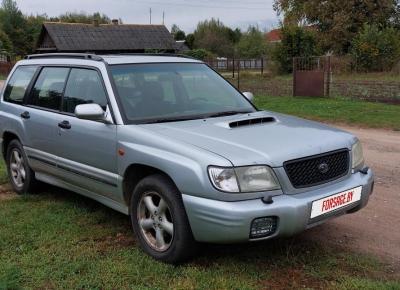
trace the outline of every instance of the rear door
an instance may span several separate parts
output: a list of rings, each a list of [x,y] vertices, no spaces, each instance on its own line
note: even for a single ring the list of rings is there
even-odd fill
[[[23,115],[25,127],[25,131],[29,141],[26,145],[25,149],[29,158],[32,169],[37,172],[42,172],[52,174],[56,173],[55,169],[59,150],[57,146],[58,129],[57,124],[59,119],[62,97],[63,92],[70,69],[63,67],[42,67],[40,70],[36,79],[32,86]]]
[[[110,116],[108,98],[100,72],[95,69],[89,68],[71,68],[63,96],[61,111],[62,114],[57,116],[56,124],[58,124],[56,145],[59,157],[58,162],[59,169],[64,171],[62,178],[67,182],[85,189],[108,197],[119,201],[119,195],[117,193],[117,184],[118,176],[117,172],[116,131],[116,125],[112,123],[112,118],[110,118],[111,124],[106,124],[102,122],[78,119],[74,114],[76,105],[94,103],[99,104],[108,115]]]

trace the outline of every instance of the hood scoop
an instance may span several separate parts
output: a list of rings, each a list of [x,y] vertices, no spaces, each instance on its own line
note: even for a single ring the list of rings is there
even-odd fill
[[[273,117],[260,117],[262,118],[257,118],[247,119],[231,122],[229,123],[229,127],[232,128],[237,128],[246,126],[259,125],[275,122],[277,120]]]

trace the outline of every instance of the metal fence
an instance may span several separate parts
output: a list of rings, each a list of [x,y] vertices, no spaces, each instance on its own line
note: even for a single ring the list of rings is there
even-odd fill
[[[331,63],[331,56],[323,56],[321,57],[297,57],[293,58],[293,96],[310,96],[318,97],[329,96],[330,92]]]
[[[262,76],[256,73],[236,73],[235,78],[231,77],[229,73],[222,73],[228,80],[242,91],[250,91],[258,95],[279,96],[312,96],[341,97],[394,104],[400,104],[400,68],[384,72],[363,73],[356,70],[352,67],[349,57],[340,57],[334,56],[328,57],[301,58],[294,59],[294,73],[291,75],[278,75],[271,70],[272,62],[264,63],[264,75]]]
[[[0,75],[7,76],[9,74],[13,67],[15,63],[16,62],[1,62],[0,60]]]
[[[9,54],[4,52],[0,51],[0,74],[4,76],[6,76],[9,74],[13,67],[15,63],[15,58],[10,56]]]
[[[230,58],[232,59],[226,58],[216,58],[212,59],[206,59],[205,62],[214,69],[220,71],[229,71],[233,73],[237,72],[241,70],[252,70],[259,71],[262,75],[265,68],[266,60],[262,58],[260,59],[240,59]]]

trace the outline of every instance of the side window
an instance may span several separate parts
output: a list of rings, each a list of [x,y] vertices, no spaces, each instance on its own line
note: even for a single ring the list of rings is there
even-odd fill
[[[69,76],[63,100],[63,112],[74,113],[76,106],[82,104],[96,103],[102,107],[105,112],[107,105],[107,99],[101,79],[101,78],[97,71],[90,69],[83,69],[73,68]]]
[[[22,104],[26,90],[37,68],[36,66],[19,66],[14,72],[9,81],[6,87],[4,94],[4,101],[20,104]]]
[[[59,110],[61,105],[61,101],[64,87],[70,68],[50,67],[44,67],[41,71],[39,76],[34,86],[30,99],[29,104],[41,107],[55,110]]]

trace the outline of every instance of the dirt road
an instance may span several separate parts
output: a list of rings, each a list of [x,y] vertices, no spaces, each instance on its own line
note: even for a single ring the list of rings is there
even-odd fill
[[[350,249],[374,254],[400,267],[400,132],[384,130],[366,129],[360,129],[352,127],[342,126],[336,126],[351,132],[358,136],[362,142],[365,156],[367,164],[374,170],[376,179],[374,192],[367,207],[357,213],[340,217],[325,224],[309,231],[306,235],[310,235],[310,238],[324,241],[345,247]]]

